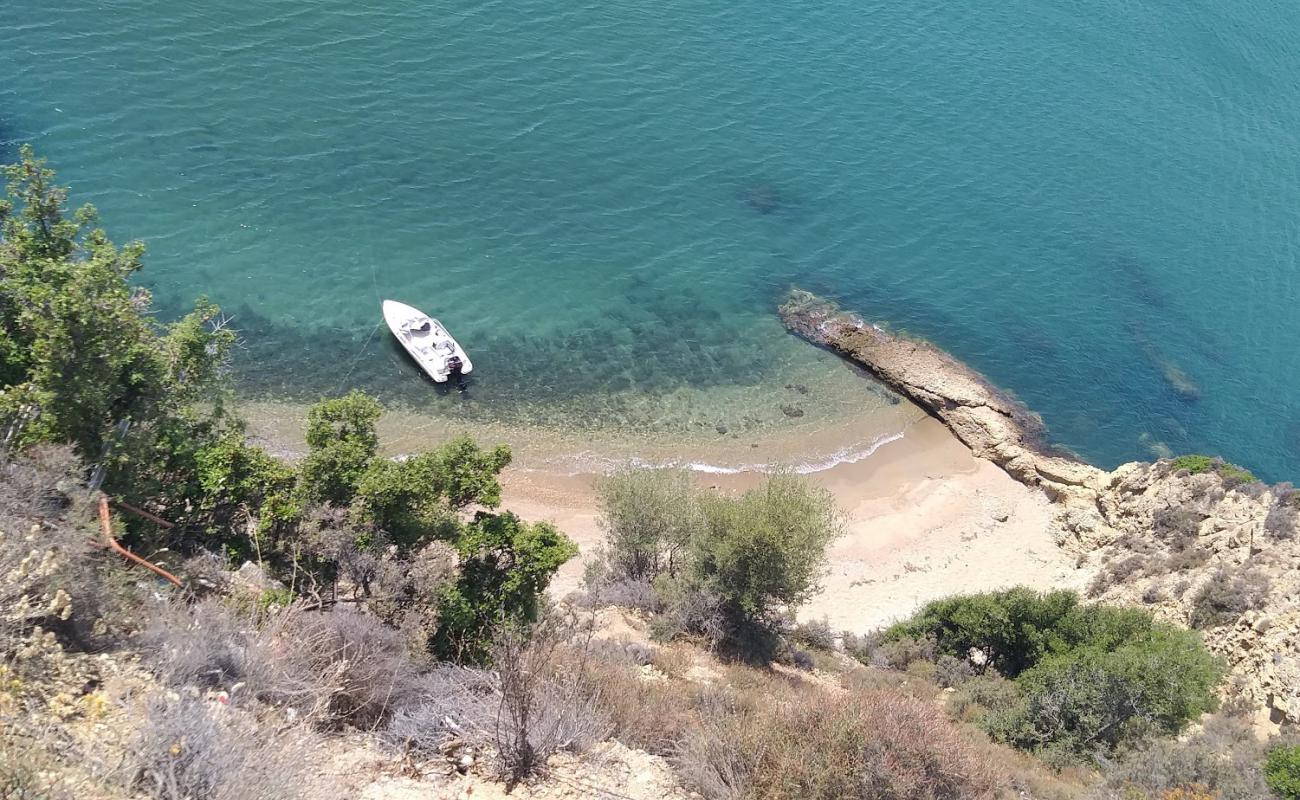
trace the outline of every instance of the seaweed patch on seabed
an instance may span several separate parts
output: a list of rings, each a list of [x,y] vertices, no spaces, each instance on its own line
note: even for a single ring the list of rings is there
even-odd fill
[[[742,192],[742,199],[750,208],[762,215],[769,215],[783,208],[783,199],[779,190],[773,184],[760,182],[751,185]]]
[[[1125,255],[1119,255],[1109,259],[1107,263],[1120,282],[1125,286],[1129,294],[1142,304],[1150,308],[1166,308],[1169,304],[1168,296],[1159,283],[1137,258]]]
[[[380,325],[365,331],[342,328],[302,328],[277,323],[246,307],[233,313],[242,344],[234,363],[238,389],[244,396],[305,402],[355,389],[371,392],[390,405],[451,415],[488,417],[502,421],[551,421],[593,428],[601,420],[646,421],[656,414],[645,400],[671,393],[686,385],[705,390],[713,386],[765,382],[771,364],[752,348],[736,348],[733,341],[717,345],[703,323],[658,309],[677,328],[673,336],[666,335],[663,323],[625,320],[550,336],[497,335],[466,342],[477,365],[466,394],[439,392]],[[654,421],[659,425],[690,427],[692,420]]]

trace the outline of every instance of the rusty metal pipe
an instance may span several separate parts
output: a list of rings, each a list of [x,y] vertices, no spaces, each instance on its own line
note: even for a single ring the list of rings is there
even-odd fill
[[[148,569],[180,589],[182,584],[178,578],[167,571],[132,553],[117,542],[113,535],[111,519],[107,497],[101,495],[99,502],[99,515],[103,534],[108,546],[117,553],[129,561],[144,567]]]

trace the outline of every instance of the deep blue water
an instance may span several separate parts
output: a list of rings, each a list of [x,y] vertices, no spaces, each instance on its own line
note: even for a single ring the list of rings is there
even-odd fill
[[[836,369],[783,334],[771,313],[782,291],[796,283],[935,340],[1019,395],[1046,419],[1055,440],[1104,465],[1151,455],[1150,444],[1223,454],[1274,480],[1300,476],[1300,276],[1300,7],[1293,2],[1124,0],[940,4],[837,0],[816,4],[666,0],[657,4],[393,0],[367,8],[353,2],[8,0],[0,6],[0,142],[34,141],[81,200],[94,201],[115,238],[141,237],[150,248],[144,277],[167,314],[204,292],[234,312],[247,340],[240,371],[248,391],[310,395],[356,384],[429,406],[520,419],[627,413],[631,425],[653,418],[655,404],[682,393],[778,393],[798,369]],[[480,372],[472,399],[430,397],[375,324],[379,296],[395,296],[439,314],[471,349]],[[709,430],[719,412],[702,400],[680,412]],[[1199,389],[1195,400],[1170,382],[1182,374]]]

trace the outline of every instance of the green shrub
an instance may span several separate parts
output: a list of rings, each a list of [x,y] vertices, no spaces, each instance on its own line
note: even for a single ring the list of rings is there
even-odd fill
[[[464,529],[456,545],[461,559],[460,573],[455,583],[446,585],[439,600],[439,626],[432,643],[435,653],[442,658],[483,662],[487,660],[494,635],[502,624],[536,621],[541,596],[558,568],[577,553],[577,545],[547,522],[527,524],[509,512],[498,515],[481,514]]]
[[[702,528],[703,517],[691,474],[683,470],[651,470],[641,469],[621,472],[603,480],[598,485],[601,512],[600,523],[605,533],[605,560],[608,566],[607,580],[616,581],[624,579],[649,580],[661,573],[675,574],[680,566],[685,549]]]
[[[67,189],[55,185],[53,172],[24,145],[19,163],[2,168],[7,179],[6,197],[0,199],[0,427],[7,445],[21,449],[37,444],[73,444],[81,458],[101,465],[94,478],[114,497],[149,509],[176,522],[185,522],[197,499],[193,460],[196,449],[229,429],[223,373],[236,340],[217,307],[201,299],[191,313],[172,325],[159,325],[149,312],[150,293],[130,286],[129,279],[141,268],[144,249],[139,242],[117,248],[98,226],[95,209],[87,205],[69,214]]]
[[[1138,742],[1153,734],[1174,735],[1199,715],[1217,707],[1216,689],[1224,669],[1192,633],[1162,626],[1143,638],[1114,647],[1090,645],[1052,654],[1020,675],[1016,682],[1024,703],[1000,716],[986,727],[996,736],[1024,749],[1061,751],[1081,756],[1107,752],[1122,744]]]
[[[386,533],[399,545],[414,546],[435,539],[449,540],[455,538],[457,527],[455,513],[472,504],[492,508],[499,504],[501,490],[498,475],[511,461],[511,450],[502,444],[486,452],[469,437],[460,437],[434,450],[416,455],[399,462],[374,458],[360,476],[355,490],[356,506],[360,517]]]
[[[972,653],[980,653],[980,663],[1013,679],[1048,654],[1087,644],[1112,645],[1149,632],[1155,623],[1148,613],[1139,609],[1124,609],[1108,606],[1082,606],[1076,593],[1065,591],[1041,593],[1022,586],[1005,591],[957,596],[929,603],[912,619],[887,628],[882,637],[884,642],[907,640],[933,640],[936,654],[971,660]]]
[[[828,545],[843,532],[842,520],[830,494],[791,474],[777,474],[739,497],[712,494],[703,498],[705,528],[692,543],[691,568],[697,580],[717,592],[730,616],[739,621],[761,621],[778,606],[793,608],[803,603],[817,588]]]
[[[1300,800],[1300,746],[1280,746],[1274,748],[1269,752],[1264,765],[1264,772],[1267,783],[1272,790],[1285,800]]]
[[[343,507],[350,503],[362,476],[378,451],[376,424],[383,411],[382,406],[373,398],[358,391],[354,391],[343,397],[323,400],[309,407],[306,436],[309,451],[301,466],[302,486],[308,498]]]
[[[1174,472],[1185,472],[1193,475],[1212,471],[1216,472],[1232,486],[1256,481],[1255,476],[1248,470],[1234,464],[1227,463],[1221,458],[1195,454],[1190,454],[1171,459],[1170,464]]]
[[[698,490],[687,472],[643,470],[618,474],[602,483],[602,524],[608,534],[600,563],[588,572],[588,595],[596,602],[625,593],[605,591],[610,586],[653,586],[657,602],[638,602],[640,606],[658,610],[651,629],[662,639],[692,633],[726,645],[747,658],[770,660],[780,643],[780,612],[796,608],[816,590],[829,543],[843,531],[842,519],[830,494],[789,473],[769,476],[761,485],[739,496]]]
[[[960,659],[993,669],[1015,682],[1015,695],[1000,694],[988,711],[960,711],[975,716],[993,737],[1049,756],[1058,762],[1112,750],[1152,734],[1173,734],[1216,703],[1215,688],[1223,673],[1223,665],[1210,654],[1196,634],[1157,621],[1145,610],[1081,604],[1072,592],[1039,593],[1022,587],[1000,592],[955,597],[930,603],[912,619],[885,630],[881,651],[891,644],[933,641],[933,658]],[[971,697],[961,701],[966,708],[981,704]]]

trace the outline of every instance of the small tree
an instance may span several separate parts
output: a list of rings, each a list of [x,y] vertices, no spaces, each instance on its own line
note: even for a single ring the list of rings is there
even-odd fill
[[[374,459],[361,475],[355,490],[355,508],[361,517],[387,533],[400,545],[413,546],[434,539],[453,539],[458,528],[455,513],[475,504],[491,509],[500,503],[501,487],[497,476],[511,460],[510,448],[502,444],[490,450],[483,450],[469,437],[460,437],[435,450],[417,455],[398,462]]]
[[[681,563],[683,553],[703,526],[703,516],[691,475],[683,470],[641,470],[622,471],[599,483],[601,514],[600,523],[605,533],[606,559],[610,580],[650,580],[662,573],[675,574]]]
[[[319,401],[309,409],[306,436],[309,452],[301,467],[302,484],[308,498],[344,507],[351,501],[360,480],[378,450],[377,422],[383,411],[382,406],[373,398],[359,391],[354,391],[343,397]]]
[[[825,563],[827,546],[843,532],[843,520],[830,494],[791,474],[777,474],[738,498],[715,494],[702,499],[705,527],[692,544],[692,569],[697,580],[717,592],[730,615],[738,622],[756,622],[768,617],[778,606],[796,607],[815,593]]]
[[[507,511],[499,515],[481,514],[464,529],[456,546],[461,558],[460,574],[456,582],[445,588],[439,603],[439,626],[433,641],[434,652],[441,657],[453,660],[484,661],[488,659],[491,640],[498,627],[504,624],[533,622],[537,617],[540,598],[558,567],[578,553],[576,545],[549,523],[526,523]]]

